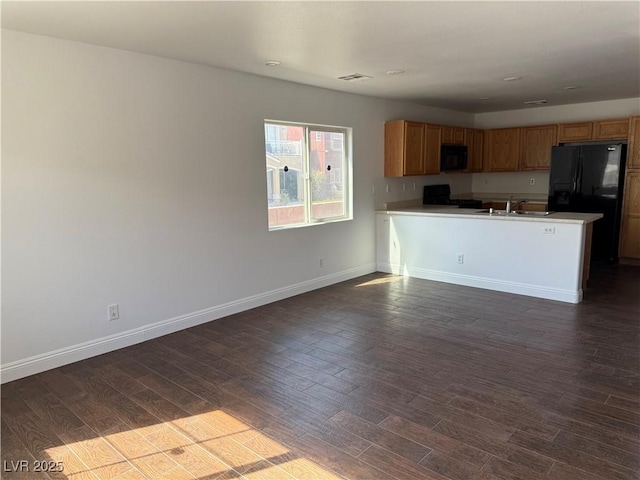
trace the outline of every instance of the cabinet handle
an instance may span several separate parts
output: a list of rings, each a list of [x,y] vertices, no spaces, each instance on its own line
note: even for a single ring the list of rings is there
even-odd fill
[[[288,166],[285,166],[283,170],[285,171],[283,172],[288,172],[289,169]]]

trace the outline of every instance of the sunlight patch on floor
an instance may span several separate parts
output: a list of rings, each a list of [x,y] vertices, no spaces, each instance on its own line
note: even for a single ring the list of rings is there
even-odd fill
[[[388,277],[380,278],[372,280],[356,285],[356,287],[360,287],[376,285],[392,283],[399,281],[405,278],[403,277],[405,276],[390,276],[392,277]]]
[[[219,476],[226,472],[234,476],[255,479],[281,479],[308,478],[337,479],[340,478],[310,460],[299,457],[283,445],[221,410],[213,410],[199,414],[138,428],[129,428],[123,425],[104,432],[99,437],[87,426],[60,436],[66,444],[45,450],[52,460],[64,462],[64,476],[70,480],[79,480],[100,478],[121,479],[164,479],[177,480]]]

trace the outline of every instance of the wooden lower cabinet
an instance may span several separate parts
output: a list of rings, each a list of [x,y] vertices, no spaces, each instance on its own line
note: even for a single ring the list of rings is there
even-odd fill
[[[619,256],[625,258],[640,259],[640,171],[627,171],[625,182],[624,199],[623,207]]]
[[[541,211],[543,212],[548,210],[548,205],[545,203],[526,203],[521,206],[522,211],[523,210],[528,211]]]
[[[623,227],[621,239],[620,257],[625,258],[640,259],[640,216],[625,216],[623,219]]]

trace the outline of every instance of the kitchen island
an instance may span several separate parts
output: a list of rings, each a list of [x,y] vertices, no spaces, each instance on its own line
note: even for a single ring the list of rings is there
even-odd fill
[[[525,295],[579,304],[588,278],[592,223],[603,216],[599,214],[561,212],[547,215],[490,214],[485,210],[432,206],[418,206],[405,208],[388,208],[377,211],[377,269],[382,272]]]

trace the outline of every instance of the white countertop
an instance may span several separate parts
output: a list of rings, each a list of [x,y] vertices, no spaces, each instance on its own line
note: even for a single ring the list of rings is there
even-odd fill
[[[555,212],[545,216],[513,214],[490,214],[486,213],[486,209],[469,209],[459,208],[455,206],[443,206],[422,205],[413,207],[396,208],[376,211],[377,213],[386,214],[403,215],[426,216],[442,216],[454,218],[467,218],[479,220],[512,221],[559,223],[585,224],[591,223],[603,217],[604,216],[600,213]]]

